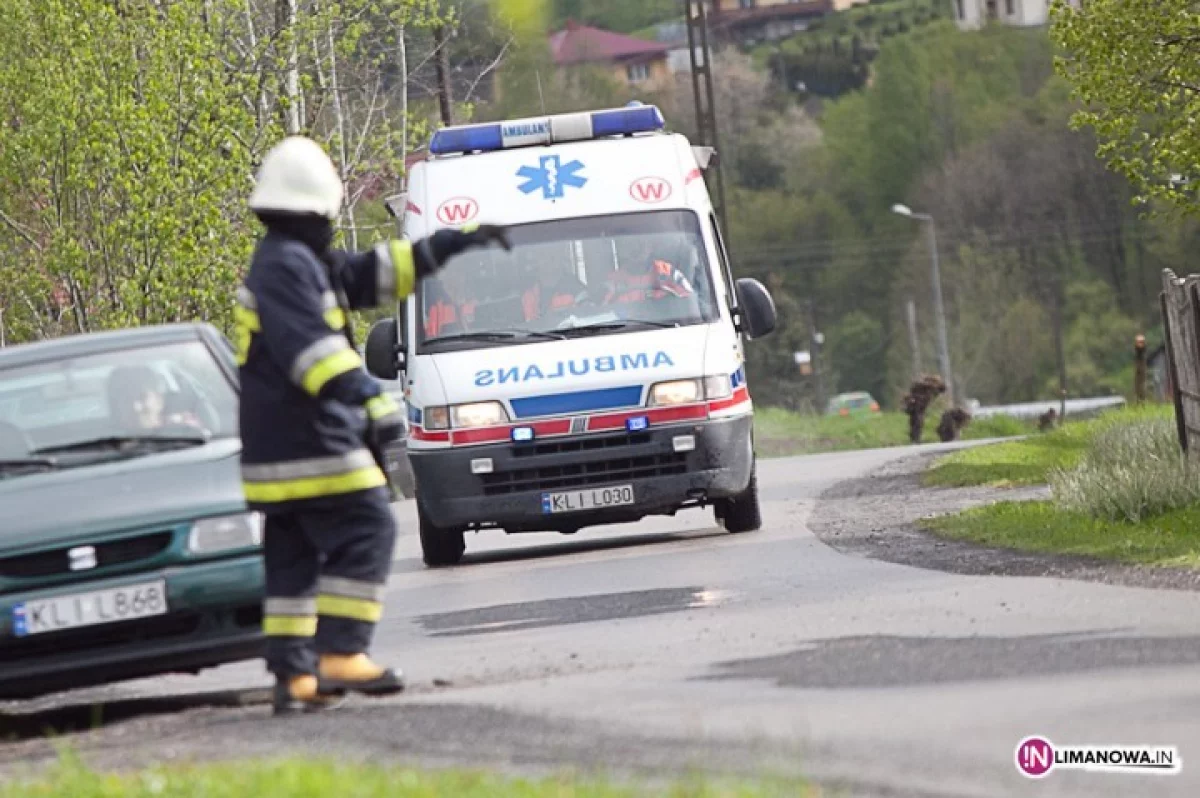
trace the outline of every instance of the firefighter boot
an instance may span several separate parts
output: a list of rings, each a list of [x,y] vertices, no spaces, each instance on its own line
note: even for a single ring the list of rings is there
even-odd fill
[[[326,654],[321,655],[319,661],[321,691],[352,691],[371,696],[382,696],[401,692],[404,688],[403,676],[399,671],[382,667],[376,664],[363,652],[355,655]]]
[[[274,714],[281,715],[314,712],[338,708],[345,700],[344,691],[339,691],[319,682],[317,677],[312,675],[301,675],[286,679],[278,678],[274,688],[273,700]]]

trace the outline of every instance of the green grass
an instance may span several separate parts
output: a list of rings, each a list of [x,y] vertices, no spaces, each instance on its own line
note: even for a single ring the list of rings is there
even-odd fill
[[[651,795],[666,798],[764,798],[778,796],[817,796],[822,793],[797,781],[716,781],[697,778],[654,787],[619,784],[566,775],[555,778],[521,779],[484,772],[424,771],[394,767],[334,764],[300,759],[161,768],[126,774],[100,774],[68,761],[37,781],[0,783],[0,798],[32,798],[36,796],[60,796],[67,798],[295,798],[435,798],[632,798]]]
[[[762,408],[755,411],[756,452],[763,457],[774,457],[833,451],[890,447],[908,444],[908,419],[903,413],[891,412],[851,417],[800,414],[777,408]],[[973,420],[963,431],[962,439],[977,439],[1019,436],[1030,432],[1033,427],[1010,417],[991,417]],[[936,429],[941,410],[927,415],[922,443],[937,442]]]
[[[1095,518],[1080,513],[1061,510],[1049,501],[1031,502],[1003,502],[976,508],[955,515],[922,520],[921,525],[943,537],[986,545],[1034,552],[1092,556],[1131,564],[1200,568],[1200,506],[1195,505],[1146,519],[1136,524]]]
[[[977,447],[956,452],[938,460],[923,476],[926,486],[953,487],[985,485],[998,487],[1045,484],[1055,469],[1068,469],[1077,465],[1096,436],[1114,426],[1129,425],[1143,420],[1170,418],[1173,411],[1169,406],[1150,406],[1141,408],[1129,408],[1110,412],[1091,420],[1066,423],[1050,432],[1034,434],[1022,440]]]
[[[1200,568],[1200,473],[1189,467],[1178,446],[1172,408],[1153,406],[1112,412],[1090,421],[1069,423],[1050,433],[1018,441],[966,450],[941,459],[924,477],[928,485],[1008,485],[1050,483],[1050,501],[996,503],[948,516],[922,520],[923,526],[944,537],[992,546],[1044,553],[1083,555],[1136,564]]]

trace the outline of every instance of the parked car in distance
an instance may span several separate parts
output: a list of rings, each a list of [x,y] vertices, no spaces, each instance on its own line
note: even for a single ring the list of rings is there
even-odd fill
[[[880,413],[880,406],[869,392],[849,392],[836,395],[827,402],[826,415],[856,416]]]
[[[264,591],[260,515],[247,512],[240,483],[237,370],[230,345],[214,327],[206,324],[179,324],[82,335],[0,349],[0,699],[13,699],[170,672],[189,672],[262,656],[261,607]]]

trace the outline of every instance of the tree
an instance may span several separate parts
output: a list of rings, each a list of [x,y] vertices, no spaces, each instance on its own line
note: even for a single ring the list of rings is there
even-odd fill
[[[1133,184],[1141,201],[1158,198],[1174,209],[1193,214],[1200,211],[1196,167],[1200,160],[1200,134],[1195,121],[1200,111],[1200,17],[1192,0],[1089,0],[1078,9],[1059,0],[1053,11],[1052,36],[1065,53],[1057,61],[1058,70],[1069,81],[1083,106],[1074,117],[1074,125],[1094,128],[1100,140],[1098,155]]]

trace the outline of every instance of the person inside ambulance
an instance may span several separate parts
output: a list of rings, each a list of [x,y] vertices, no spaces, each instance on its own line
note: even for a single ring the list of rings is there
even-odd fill
[[[522,296],[526,322],[530,322],[549,314],[573,307],[578,303],[586,288],[576,275],[570,259],[560,259],[547,252],[541,252],[539,258],[526,270],[529,283]]]
[[[456,267],[440,274],[424,292],[426,302],[424,328],[426,339],[461,332],[465,321],[464,317],[469,315],[472,303],[466,298],[465,281],[461,267]]]
[[[655,241],[618,242],[619,268],[610,275],[608,291],[605,297],[605,304],[620,304],[635,303],[667,297],[687,297],[693,295],[693,288],[680,269],[670,261],[657,257]]]

